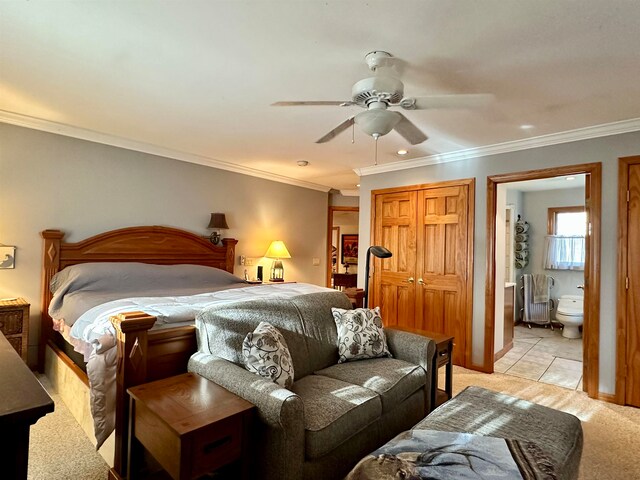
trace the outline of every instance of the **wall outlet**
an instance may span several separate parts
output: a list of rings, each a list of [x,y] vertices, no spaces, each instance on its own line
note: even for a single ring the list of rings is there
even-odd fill
[[[245,265],[248,266],[254,266],[256,263],[256,258],[252,257],[246,257],[245,260]]]
[[[319,266],[320,264],[320,258],[314,257],[312,259],[312,265],[315,266]]]

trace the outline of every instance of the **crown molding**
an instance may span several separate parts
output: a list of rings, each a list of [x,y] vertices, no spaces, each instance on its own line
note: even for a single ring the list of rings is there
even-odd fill
[[[273,181],[324,192],[328,192],[330,187],[287,177],[280,175],[226,162],[212,158],[171,149],[114,135],[106,134],[91,130],[29,116],[3,110],[0,110],[0,122],[84,140],[168,158],[206,166]]]
[[[359,190],[355,189],[349,189],[347,190],[340,190],[340,194],[343,196],[348,196],[359,197],[360,193]]]
[[[393,162],[375,166],[363,167],[354,169],[355,173],[360,176],[371,175],[437,164],[477,158],[487,156],[524,150],[565,143],[632,132],[640,130],[640,118],[626,120],[588,127],[529,138],[480,147],[467,149],[446,153],[432,155],[404,161]]]

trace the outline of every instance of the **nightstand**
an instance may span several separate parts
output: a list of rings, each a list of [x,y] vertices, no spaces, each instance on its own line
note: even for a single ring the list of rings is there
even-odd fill
[[[5,336],[9,342],[22,358],[25,363],[27,363],[28,349],[29,314],[30,304],[22,298],[8,300],[0,300],[0,330]]]
[[[432,410],[452,398],[452,355],[454,344],[454,337],[449,335],[412,328],[395,325],[388,328],[392,328],[413,333],[430,338],[436,343],[436,350],[433,361],[431,395],[431,406]],[[441,366],[445,366],[445,385],[443,390],[438,387],[438,371]]]
[[[174,480],[184,480],[197,478],[238,460],[239,466],[244,472],[243,478],[247,478],[250,459],[248,453],[249,430],[255,406],[205,378],[193,373],[186,373],[127,389],[131,400],[130,427],[131,434],[129,479],[140,478],[138,461],[142,458],[140,447],[144,447]]]

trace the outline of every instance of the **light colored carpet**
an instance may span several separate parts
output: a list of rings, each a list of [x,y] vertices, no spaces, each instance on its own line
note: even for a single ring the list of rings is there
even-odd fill
[[[637,455],[640,450],[640,409],[625,407],[589,398],[586,393],[498,373],[488,375],[457,367],[454,367],[453,385],[454,395],[469,385],[475,385],[504,393],[576,415],[582,422],[584,437],[584,445],[579,476],[579,480],[603,480],[640,479],[640,462]],[[439,386],[444,385],[444,379],[441,374]]]
[[[584,393],[512,376],[497,373],[489,375],[454,367],[454,395],[471,384],[502,392],[576,415],[583,422],[584,444],[579,480],[640,479],[640,462],[637,457],[640,447],[640,409],[625,407],[591,399]],[[106,479],[108,467],[89,441],[60,398],[54,392],[55,412],[40,419],[31,429],[29,479],[47,479],[52,480],[65,479],[102,480]],[[39,377],[46,388],[46,378]],[[445,385],[441,374],[440,385]]]
[[[97,452],[60,397],[54,393],[45,376],[39,375],[38,379],[48,391],[55,403],[55,411],[40,419],[31,427],[30,438],[28,480],[106,480],[108,471],[108,466]]]

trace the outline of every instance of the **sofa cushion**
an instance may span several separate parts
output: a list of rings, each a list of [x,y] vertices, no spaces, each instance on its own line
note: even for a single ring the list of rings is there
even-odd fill
[[[269,297],[260,300],[240,301],[221,305],[217,304],[204,309],[196,318],[198,347],[200,352],[215,355],[242,366],[242,344],[247,333],[252,332],[261,321],[265,321],[276,327],[283,335],[290,351],[297,378],[301,378],[317,370],[336,363],[338,358],[336,326],[331,313],[331,306],[348,307],[352,304],[343,292],[328,289],[325,291],[295,296],[288,299]]]
[[[348,297],[342,292],[335,290],[329,292],[307,295],[299,295],[290,299],[298,311],[304,327],[309,355],[308,361],[310,369],[305,375],[337,363],[338,357],[337,329],[331,311],[332,307],[347,309],[351,308],[351,303]],[[296,368],[296,375],[300,378],[304,375],[299,375]]]
[[[309,375],[293,383],[291,390],[301,398],[304,406],[305,440],[305,454],[308,459],[315,459],[323,456],[378,419],[381,415],[382,409],[380,397],[371,390],[335,379],[320,375]]]
[[[294,380],[294,371],[289,350],[285,340],[281,333],[272,325],[266,322],[261,322],[253,332],[248,333],[243,342],[242,354],[244,363],[246,369],[263,377],[270,379],[279,385],[286,388],[290,388]]]
[[[401,360],[390,358],[380,358],[339,364],[315,372],[316,374],[355,384],[371,390],[381,396],[383,413],[388,412],[401,403],[415,392],[425,387],[426,380],[426,373],[422,367]]]
[[[375,309],[358,308],[354,310],[348,310],[337,308],[331,309],[337,328],[338,342],[339,363],[358,360],[381,357],[391,357],[387,344],[379,309],[377,306]]]

